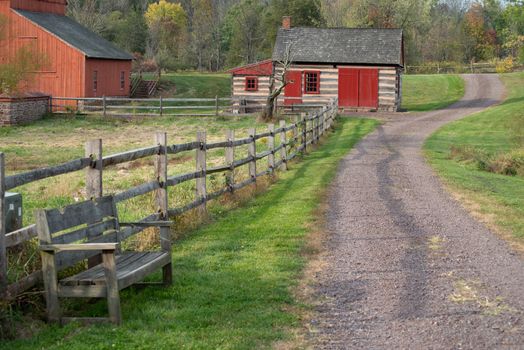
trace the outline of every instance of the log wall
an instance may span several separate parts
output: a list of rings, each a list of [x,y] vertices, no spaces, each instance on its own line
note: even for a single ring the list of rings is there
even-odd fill
[[[376,68],[379,70],[378,105],[378,110],[394,112],[400,110],[401,98],[401,79],[402,69],[394,67],[368,67],[344,65],[311,65],[304,64],[300,65],[292,65],[289,70],[294,71],[315,70],[320,72],[320,94],[302,94],[303,103],[327,103],[334,98],[338,98],[338,68]],[[277,66],[275,69],[276,74],[282,74],[282,67]]]

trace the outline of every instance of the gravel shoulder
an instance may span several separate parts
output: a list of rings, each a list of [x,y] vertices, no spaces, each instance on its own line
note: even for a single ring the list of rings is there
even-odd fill
[[[316,349],[488,349],[499,348],[524,349],[524,260],[511,249],[508,244],[475,219],[445,191],[441,183],[425,161],[421,151],[424,140],[442,125],[486,108],[501,101],[505,90],[497,75],[465,75],[466,93],[462,100],[442,110],[414,115],[381,116],[385,123],[355,147],[343,160],[330,192],[326,217],[328,234],[325,245],[325,268],[317,274],[314,296],[317,301],[315,318],[311,321],[309,338]]]

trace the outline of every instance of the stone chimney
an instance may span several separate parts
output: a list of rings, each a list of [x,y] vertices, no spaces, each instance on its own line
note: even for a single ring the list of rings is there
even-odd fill
[[[285,29],[290,29],[291,27],[291,17],[289,16],[284,16],[282,20],[282,28]]]

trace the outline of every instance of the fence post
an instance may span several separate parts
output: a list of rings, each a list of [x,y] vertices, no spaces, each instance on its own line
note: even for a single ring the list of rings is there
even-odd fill
[[[268,157],[268,169],[272,174],[275,170],[275,151],[274,153],[275,147],[275,125],[273,124],[268,124],[268,130],[270,134],[268,138],[268,150],[271,152]]]
[[[249,136],[252,140],[253,141],[248,144],[248,156],[252,159],[249,163],[249,173],[250,177],[256,181],[256,139],[255,141],[256,129],[251,127],[248,131]]]
[[[306,153],[307,135],[307,122],[306,113],[301,113],[300,117],[300,121],[302,129],[302,133],[301,131],[302,136],[301,140],[302,146],[302,151],[304,155]]]
[[[155,191],[155,199],[157,212],[160,214],[160,220],[167,220],[168,200],[168,196],[166,183],[167,177],[167,166],[168,162],[167,155],[167,133],[163,132],[159,132],[155,134],[155,142],[159,147],[159,151],[155,158],[155,177],[159,183],[160,188]]]
[[[298,130],[299,126],[299,117],[295,115],[293,118],[293,123],[294,125],[292,130],[293,138],[293,143],[295,146],[295,151],[298,147],[297,146],[299,143],[299,138],[298,140],[299,132]]]
[[[103,99],[103,116],[105,119],[106,115],[107,109],[106,101],[106,97],[104,94]]]
[[[163,99],[161,95],[159,101],[160,116],[164,115],[163,114]]]
[[[102,140],[100,139],[88,141],[85,146],[85,156],[90,157],[92,162],[91,165],[86,168],[86,195],[88,199],[90,199],[102,197],[103,193],[103,181],[102,146]],[[101,254],[88,259],[88,267],[90,268],[102,263]],[[93,236],[89,238],[96,237],[97,236]]]
[[[196,151],[196,171],[201,173],[199,177],[196,180],[196,200],[203,199],[203,203],[198,207],[200,215],[205,215],[207,210],[206,209],[206,197],[207,193],[206,186],[206,131],[197,131],[197,139],[196,141],[200,143],[200,147]]]
[[[7,276],[7,253],[5,240],[6,230],[6,218],[5,214],[6,210],[5,195],[5,154],[0,152],[0,297],[2,297],[7,289],[7,285],[8,281]]]
[[[283,130],[280,133],[280,138],[281,148],[280,153],[282,161],[281,170],[287,170],[287,147],[286,132],[287,131]],[[285,129],[287,123],[283,120],[281,120],[279,124],[280,129]]]
[[[231,192],[233,192],[234,188],[234,149],[233,145],[234,139],[234,130],[226,130],[226,139],[229,143],[229,145],[225,148],[225,152],[226,164],[230,166],[230,170],[226,175],[226,182]]]
[[[215,116],[218,116],[219,114],[219,102],[218,95],[216,95],[215,98]]]

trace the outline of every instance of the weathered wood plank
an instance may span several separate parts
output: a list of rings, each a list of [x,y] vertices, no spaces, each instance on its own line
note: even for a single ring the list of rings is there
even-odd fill
[[[47,318],[49,322],[59,322],[61,314],[58,297],[58,290],[57,269],[55,263],[55,254],[41,251],[42,269],[46,301]],[[43,209],[35,211],[37,230],[40,241],[45,244],[50,244],[52,240],[46,213]]]
[[[9,300],[13,300],[22,293],[35,286],[42,281],[43,275],[41,270],[38,270],[31,273],[31,274],[20,279],[14,283],[10,284],[7,288],[6,299]]]
[[[128,162],[139,159],[158,154],[159,150],[158,145],[153,147],[148,147],[120,153],[112,155],[107,156],[102,158],[103,167],[105,167],[122,163]]]
[[[115,258],[114,251],[108,250],[104,250],[102,254],[103,264],[105,272],[106,279],[107,295],[107,301],[109,313],[109,317],[112,323],[119,325],[121,322],[121,315],[120,300],[117,276]]]
[[[248,144],[248,155],[253,160],[249,162],[249,173],[250,177],[256,180],[256,141],[255,137],[256,133],[256,129],[254,128],[249,128],[248,131],[249,138],[253,141],[252,142]]]
[[[287,170],[287,149],[286,145],[287,145],[286,123],[286,122],[283,120],[280,121],[280,141],[281,143],[279,147],[280,151],[280,162],[276,162],[281,164],[283,165],[279,168],[282,170]],[[275,164],[276,167],[280,166],[277,164]]]
[[[86,157],[67,162],[59,165],[37,169],[30,171],[5,177],[5,191],[39,180],[51,177],[73,172],[81,170],[87,167],[91,164],[92,160],[91,158]]]
[[[146,194],[153,191],[157,190],[162,187],[158,181],[154,181],[145,183],[121,192],[114,195],[115,202],[118,203],[135,197]]]
[[[5,236],[6,242],[6,246],[7,248],[15,246],[27,241],[37,236],[36,225],[33,224],[20,229],[9,233]]]
[[[180,215],[201,205],[205,202],[203,198],[200,198],[182,207],[171,209],[170,208],[168,212],[170,217]]]
[[[189,151],[194,150],[200,147],[200,143],[196,141],[195,142],[191,142],[183,144],[177,144],[171,145],[167,147],[167,153],[170,154],[174,154],[186,151]]]
[[[199,207],[199,211],[200,215],[205,215],[206,211],[206,194],[207,190],[206,185],[206,170],[207,166],[206,153],[206,131],[198,131],[197,134],[197,140],[200,144],[200,147],[196,150],[196,154],[195,158],[196,162],[196,172],[200,172],[204,174],[204,176],[198,177],[196,180],[196,188],[195,199],[203,198],[204,200],[203,205]]]
[[[57,253],[63,251],[88,251],[97,250],[95,251],[104,250],[116,250],[118,247],[118,243],[86,243],[74,244],[70,243],[68,244],[41,244],[39,248],[42,251],[49,252],[53,252]]]
[[[225,149],[225,156],[226,164],[230,167],[230,171],[226,175],[226,182],[230,189],[232,189],[235,181],[234,174],[234,170],[235,166],[234,163],[235,154],[233,145],[234,141],[234,130],[230,129],[226,130],[226,134],[225,134],[228,144]]]
[[[273,124],[269,124],[268,127],[268,131],[269,135],[267,145],[269,154],[267,155],[268,159],[268,168],[272,173],[275,169],[275,125]]]
[[[198,171],[195,172],[178,175],[172,176],[167,178],[167,185],[169,186],[173,186],[196,178],[202,175],[202,172]]]

